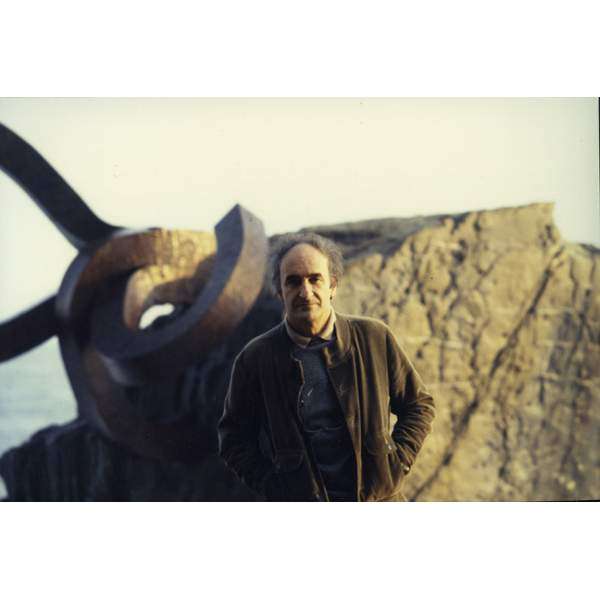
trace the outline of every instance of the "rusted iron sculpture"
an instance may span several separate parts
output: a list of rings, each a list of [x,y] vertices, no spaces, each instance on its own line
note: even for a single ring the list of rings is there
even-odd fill
[[[76,193],[35,149],[0,123],[0,167],[22,187],[79,252],[67,270],[57,294],[31,309],[0,325],[0,362],[8,360],[40,344],[54,335],[58,335],[62,356],[78,406],[79,415],[116,442],[123,444],[142,456],[164,460],[194,461],[202,455],[206,446],[189,415],[182,415],[172,422],[156,422],[140,416],[126,399],[128,389],[173,377],[198,361],[231,334],[253,305],[263,286],[267,248],[267,242],[261,221],[238,204],[219,222],[212,233],[154,228],[138,232],[113,226],[99,219]],[[141,329],[138,323],[148,307],[169,302],[178,307],[178,314],[162,327]]]

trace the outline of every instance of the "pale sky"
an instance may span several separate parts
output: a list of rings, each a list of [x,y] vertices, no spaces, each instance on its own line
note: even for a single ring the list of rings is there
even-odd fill
[[[0,99],[0,121],[28,141],[53,165],[99,217],[112,224],[134,228],[155,226],[209,230],[237,202],[261,217],[268,234],[294,230],[305,226],[377,218],[460,212],[541,202],[555,202],[555,221],[564,239],[600,245],[598,162],[598,108],[597,99],[434,99],[230,99],[180,100],[170,99]],[[75,250],[18,186],[0,172],[2,215],[0,222],[0,321],[55,293]]]

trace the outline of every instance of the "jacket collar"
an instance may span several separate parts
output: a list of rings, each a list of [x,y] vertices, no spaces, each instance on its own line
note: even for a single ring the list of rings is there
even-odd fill
[[[326,363],[329,368],[334,367],[348,360],[352,346],[351,341],[351,332],[348,319],[344,314],[336,313],[335,320],[335,341],[329,346],[323,349]],[[284,320],[277,326],[277,340],[278,352],[281,352],[283,356],[290,356],[294,344],[287,333]]]
[[[317,335],[310,337],[305,336],[299,333],[292,328],[287,318],[284,319],[284,324],[288,335],[294,343],[302,348],[306,348],[313,339],[320,339],[326,341],[330,340],[333,337],[336,318],[335,312],[332,308],[329,317],[322,330]]]

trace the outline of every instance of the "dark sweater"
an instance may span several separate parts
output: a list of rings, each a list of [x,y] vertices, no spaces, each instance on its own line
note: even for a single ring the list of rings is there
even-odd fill
[[[352,443],[340,405],[328,376],[322,352],[323,348],[335,340],[313,343],[307,348],[296,347],[293,351],[294,356],[302,363],[304,382],[300,396],[300,414],[307,442],[311,447],[314,458],[323,479],[330,500],[356,500],[356,465]]]

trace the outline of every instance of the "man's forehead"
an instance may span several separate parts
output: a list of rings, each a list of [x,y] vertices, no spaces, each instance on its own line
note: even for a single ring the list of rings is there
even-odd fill
[[[328,271],[328,260],[326,256],[317,249],[307,244],[298,244],[290,249],[284,256],[281,263],[281,269],[287,272],[293,272],[306,275],[313,274],[324,273]]]

